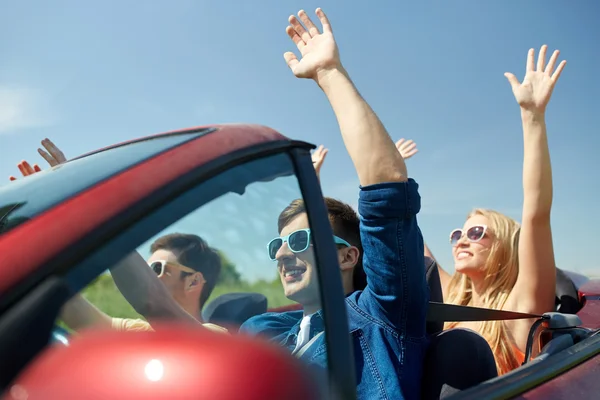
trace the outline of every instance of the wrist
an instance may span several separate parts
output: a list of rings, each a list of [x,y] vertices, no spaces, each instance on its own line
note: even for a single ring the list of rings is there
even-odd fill
[[[537,110],[533,110],[521,109],[521,116],[523,123],[544,123],[545,121],[545,112],[543,111]]]
[[[344,68],[340,65],[335,67],[327,69],[322,70],[317,73],[315,77],[315,81],[319,86],[322,90],[326,91],[338,81],[341,79],[349,79],[348,75]]]

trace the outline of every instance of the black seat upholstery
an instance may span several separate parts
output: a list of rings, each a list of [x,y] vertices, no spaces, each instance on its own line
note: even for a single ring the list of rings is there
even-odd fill
[[[457,328],[447,330],[433,335],[424,361],[424,371],[422,383],[422,400],[438,400],[449,396],[459,391],[467,389],[492,378],[498,375],[494,357],[490,347],[485,339],[477,333],[468,329]]]
[[[555,311],[567,314],[576,314],[582,307],[579,298],[578,291],[573,281],[569,275],[562,270],[557,268],[556,271],[556,288]]]
[[[218,297],[205,306],[202,315],[205,322],[221,325],[231,328],[238,328],[247,320],[252,317],[267,312],[267,298],[263,295],[259,293],[228,293]]]
[[[498,375],[494,357],[490,347],[484,338],[474,331],[459,328],[443,331],[443,322],[434,322],[428,321],[426,329],[431,341],[424,362],[422,400],[435,400],[447,397],[457,392],[477,385]],[[556,312],[575,314],[581,309],[577,288],[569,275],[557,268],[556,285]],[[437,262],[433,258],[425,257],[425,265],[426,277],[430,292],[430,301],[437,302],[443,302],[443,294]],[[547,353],[551,350],[548,346]]]
[[[448,396],[459,391],[467,389],[498,375],[493,354],[486,340],[474,331],[460,328],[443,331],[444,322],[428,321],[426,326],[427,332],[430,336],[430,343],[424,361],[424,367],[422,385],[422,400],[437,400]],[[437,262],[433,258],[425,257],[425,264],[426,278],[430,292],[430,301],[443,303],[443,294]]]

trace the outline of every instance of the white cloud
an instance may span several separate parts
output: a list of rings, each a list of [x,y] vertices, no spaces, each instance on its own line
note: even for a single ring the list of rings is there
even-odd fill
[[[13,133],[18,130],[50,125],[54,120],[49,108],[49,104],[41,92],[30,88],[0,86],[0,134],[6,134]]]

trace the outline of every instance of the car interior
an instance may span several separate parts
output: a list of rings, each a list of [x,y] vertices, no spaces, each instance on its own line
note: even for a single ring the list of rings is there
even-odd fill
[[[431,340],[425,360],[422,400],[431,400],[444,398],[497,377],[497,372],[493,354],[485,339],[474,332],[464,329],[454,329],[443,331],[444,322],[440,321],[427,321],[427,330]],[[221,323],[230,326],[240,326],[244,320],[267,311],[266,297],[256,293],[234,293],[220,296],[207,305],[204,314],[206,322]],[[574,326],[565,328],[548,328],[540,333],[543,347],[537,356],[531,362],[541,361],[579,342],[593,333],[590,329]],[[557,269],[556,294],[556,311],[563,314],[575,314],[582,308],[577,289],[571,278],[562,269]],[[430,291],[430,301],[442,303],[443,299],[438,267],[434,259],[425,256],[426,277]],[[298,304],[269,309],[269,312],[280,312],[301,309]],[[460,349],[460,351],[448,351],[448,349]],[[462,368],[451,368],[459,364]]]
[[[322,202],[321,192],[301,190],[288,158],[273,156],[284,173],[273,171],[273,162],[264,157],[251,169],[248,164],[226,170],[215,178],[210,185],[201,184],[174,200],[168,198],[168,206],[176,215],[167,217],[151,214],[152,224],[141,219],[136,228],[121,234],[144,236],[151,230],[155,237],[167,230],[175,220],[179,229],[204,233],[222,250],[227,249],[223,259],[242,267],[241,272],[258,272],[253,281],[237,282],[234,291],[231,285],[221,294],[214,295],[201,311],[204,322],[224,326],[234,333],[247,319],[269,312],[282,312],[301,309],[300,305],[284,298],[279,280],[272,262],[266,263],[264,254],[257,255],[251,251],[239,250],[244,244],[261,250],[274,233],[278,213],[291,199],[312,196],[316,203]],[[12,363],[0,363],[0,388],[5,388],[32,358],[45,347],[48,338],[37,333],[45,330],[52,331],[51,341],[58,346],[69,346],[69,337],[74,332],[57,323],[56,317],[62,306],[74,294],[73,288],[57,277],[48,277],[31,291],[23,300],[5,307],[0,318],[0,337],[11,340],[0,340],[0,355]],[[488,344],[480,335],[465,329],[443,330],[445,320],[427,319],[427,332],[431,340],[424,364],[422,396],[424,400],[446,398],[466,393],[471,389],[498,380],[494,357]],[[581,323],[576,314],[583,306],[573,279],[563,270],[557,269],[555,312],[546,314],[539,319],[530,335],[540,334],[541,348],[530,361],[531,348],[528,349],[527,360],[521,368],[508,374],[514,374],[524,368],[531,368],[573,346],[594,334],[593,330],[580,327]],[[100,276],[102,258],[108,254],[107,250],[101,250],[82,262],[95,269],[74,269],[66,275],[69,282],[78,281],[104,285],[114,291],[114,283]],[[432,303],[443,303],[441,283],[436,260],[426,257],[424,266]],[[317,183],[307,151],[304,152],[304,174],[312,174],[313,184]],[[129,305],[127,310],[120,309],[117,316],[135,314]],[[330,280],[339,279],[337,271],[327,271]],[[195,220],[184,216],[198,208],[200,214],[194,216]],[[137,249],[149,248],[150,238]],[[259,267],[269,266],[264,270],[257,267],[251,271],[255,260]],[[25,349],[18,345],[23,341],[30,344]],[[322,223],[330,227],[324,214]],[[233,230],[225,230],[224,226],[236,226]],[[258,283],[263,291],[253,291]],[[248,204],[242,204],[237,197],[244,199]],[[228,181],[237,182],[233,189]],[[207,227],[218,227],[208,233]],[[94,300],[104,301],[99,294]],[[270,303],[269,299],[277,299],[277,303]],[[36,332],[30,328],[34,326],[40,329]],[[239,238],[239,232],[244,232],[245,236]],[[248,215],[260,217],[252,220]]]

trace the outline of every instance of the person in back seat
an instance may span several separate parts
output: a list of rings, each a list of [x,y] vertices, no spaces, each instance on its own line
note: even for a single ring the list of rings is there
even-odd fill
[[[545,111],[555,85],[565,65],[565,60],[557,65],[559,52],[555,51],[546,66],[546,45],[540,51],[536,69],[533,49],[529,49],[525,78],[521,84],[513,74],[505,73],[520,108],[523,129],[524,145],[523,184],[524,194],[521,226],[512,219],[498,212],[484,209],[475,209],[468,216],[463,228],[452,230],[450,237],[456,272],[451,276],[440,268],[445,303],[466,305],[536,314],[553,311],[555,303],[555,289],[556,271],[550,222],[552,199],[552,177],[548,144],[546,134]],[[471,328],[485,337],[494,352],[499,373],[503,374],[521,365],[523,361],[532,320],[513,320],[467,323],[446,323],[445,328],[460,327]],[[426,246],[426,256],[434,257]]]
[[[215,324],[203,323],[200,312],[215,287],[221,268],[221,260],[219,254],[200,237],[192,234],[173,233],[158,238],[151,246],[151,255],[147,263],[138,252],[133,252],[117,265],[111,268],[112,275],[118,288],[136,310],[149,320],[175,317],[195,323],[200,323],[207,329],[222,332],[228,330]],[[122,331],[148,331],[153,330],[150,323],[143,319],[111,317],[100,310],[79,293],[63,306],[60,317],[67,326],[75,331],[87,328],[110,328]],[[41,142],[43,149],[38,147],[38,153],[53,167],[66,162],[65,154],[47,137]],[[36,164],[32,166],[26,161],[22,161],[17,166],[24,177],[40,172],[41,168]],[[15,181],[15,177],[11,175],[10,180]],[[139,291],[139,287],[148,289]],[[154,272],[150,272],[149,265]]]
[[[221,260],[219,254],[197,235],[190,234],[172,233],[158,238],[151,245],[151,255],[148,260],[148,264],[176,302],[181,308],[201,322],[201,310],[214,288],[221,270]],[[121,331],[153,331],[151,324],[143,319],[111,317],[97,308],[81,295],[77,294],[62,309],[60,318],[72,329],[77,330],[88,328],[106,328]],[[215,324],[203,323],[204,327],[213,331],[224,332],[228,330]],[[156,299],[157,302],[165,299]]]

